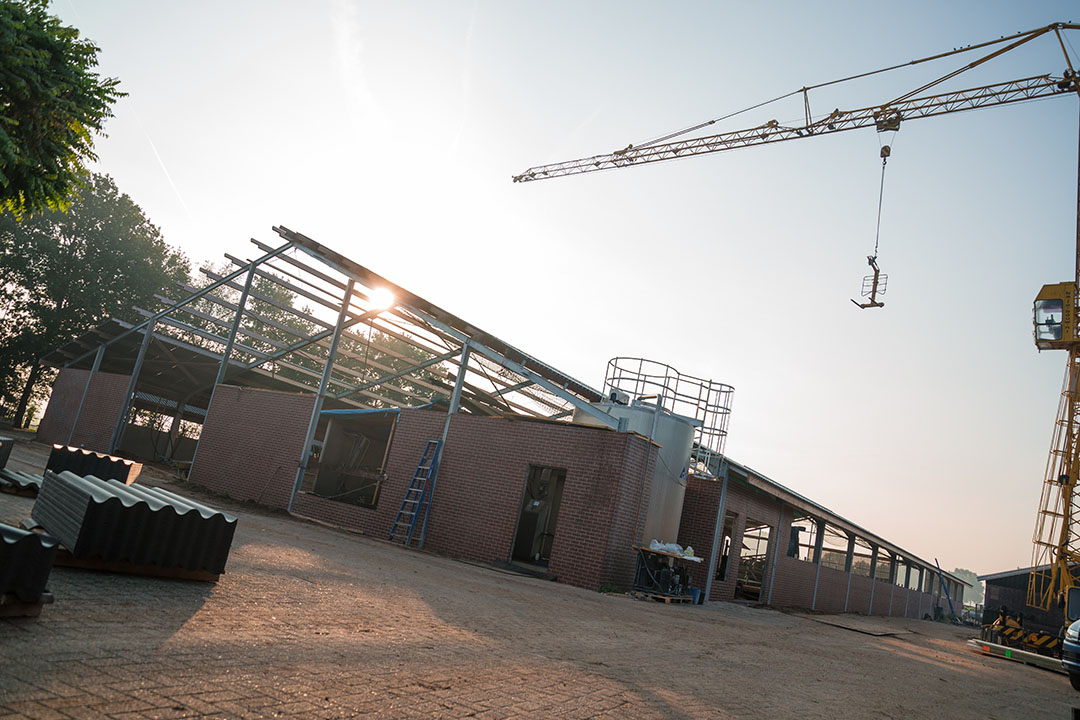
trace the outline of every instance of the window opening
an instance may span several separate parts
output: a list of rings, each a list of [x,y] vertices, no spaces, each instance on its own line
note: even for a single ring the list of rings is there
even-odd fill
[[[723,525],[719,551],[719,556],[715,579],[721,581],[726,581],[732,542],[733,528],[737,514],[730,512],[726,512]]]
[[[873,550],[869,543],[856,535],[854,546],[854,552],[852,564],[852,573],[857,576],[870,577],[871,563],[873,555]]]
[[[566,469],[536,466],[530,466],[526,482],[512,553],[513,560],[548,567],[553,546],[562,492],[566,474]]]
[[[892,557],[886,552],[879,549],[875,574],[875,579],[884,582],[888,582],[890,578],[890,572]]]
[[[901,588],[907,588],[908,578],[907,576],[909,565],[906,561],[898,558],[896,566],[896,575],[894,579],[894,584]],[[915,575],[914,569],[912,569],[912,575]]]
[[[811,516],[796,514],[790,527],[790,531],[787,554],[788,556],[802,561],[813,562],[818,532],[818,521]]]
[[[311,494],[340,502],[371,508],[377,507],[381,487],[386,477],[385,467],[397,418],[396,414],[351,415],[331,416],[327,424],[318,458],[315,478],[310,490]]]
[[[849,542],[847,534],[830,524],[826,523],[823,538],[821,561],[823,566],[845,572],[847,571],[847,554]]]
[[[735,591],[735,597],[759,602],[762,587],[768,565],[768,552],[770,543],[771,525],[748,519],[743,533]]]

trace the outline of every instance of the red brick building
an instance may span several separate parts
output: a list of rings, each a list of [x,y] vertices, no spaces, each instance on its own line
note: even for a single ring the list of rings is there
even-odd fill
[[[252,240],[264,254],[225,275],[206,269],[207,284],[133,324],[113,318],[41,360],[60,369],[38,439],[155,459],[183,460],[193,450],[189,480],[216,491],[380,538],[407,536],[427,549],[475,562],[511,564],[588,589],[632,586],[646,528],[694,548],[701,564],[683,559],[693,584],[710,600],[736,600],[827,610],[923,617],[946,604],[935,566],[722,455],[732,388],[639,357],[610,360],[602,391],[591,387],[297,232],[275,227],[284,244],[274,247]],[[432,447],[441,448],[433,493],[420,496],[418,511],[402,515],[414,476],[432,473],[420,463]],[[961,601],[963,582],[947,574],[943,578],[956,604]],[[389,307],[375,300],[389,294]]]

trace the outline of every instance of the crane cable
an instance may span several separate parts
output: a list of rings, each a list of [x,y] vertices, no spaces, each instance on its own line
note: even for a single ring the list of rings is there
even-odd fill
[[[879,195],[875,235],[875,245],[872,257],[877,260],[880,237],[880,229],[882,216],[885,174],[888,159],[891,155],[891,144],[895,143],[896,131],[893,131],[892,143],[883,143],[881,140],[881,133],[878,134],[880,148],[879,152],[882,159],[881,173],[879,189]]]
[[[873,256],[876,259],[878,252],[880,236],[880,229],[882,213],[885,173],[887,162],[891,149],[889,145],[883,145],[881,149],[882,164],[881,169],[881,175],[879,191],[879,196],[875,237],[875,244]]]

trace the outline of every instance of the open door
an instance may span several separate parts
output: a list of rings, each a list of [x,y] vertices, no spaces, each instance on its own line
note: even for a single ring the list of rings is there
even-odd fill
[[[566,473],[565,469],[531,466],[527,478],[511,557],[514,561],[534,564],[547,567],[554,541],[560,503]]]

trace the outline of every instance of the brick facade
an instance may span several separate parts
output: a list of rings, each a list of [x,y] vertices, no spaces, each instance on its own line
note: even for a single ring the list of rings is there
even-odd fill
[[[77,422],[74,433],[71,432],[90,373],[86,370],[62,368],[54,382],[49,404],[38,428],[37,440],[44,443],[65,444],[101,452],[108,452],[114,430],[123,406],[130,379],[129,375],[98,372],[93,374]]]
[[[562,582],[592,589],[608,584],[629,589],[633,579],[634,555],[631,546],[645,522],[637,507],[645,508],[656,458],[655,446],[642,437],[594,427],[525,419],[458,415],[453,418],[439,470],[424,548],[446,555],[486,563],[510,559],[529,466],[561,468],[566,472],[549,569]],[[219,386],[209,409],[190,477],[191,481],[238,499],[249,499],[275,507],[286,508],[314,398],[310,396]],[[294,513],[378,537],[387,537],[426,442],[441,437],[446,415],[439,411],[403,410],[398,414],[376,508],[362,507],[298,492],[293,507]]]
[[[591,590],[607,585],[628,589],[632,583],[635,559],[631,545],[641,536],[657,448],[642,436],[611,431],[604,428],[522,418],[457,415],[452,420],[431,507],[425,548],[445,555],[485,563],[510,560],[530,466],[549,467],[566,471],[548,571],[561,581]],[[219,385],[209,409],[190,477],[191,481],[234,497],[280,508],[287,506],[314,400],[311,396]],[[922,617],[947,602],[935,587],[932,593],[904,589],[887,582],[789,557],[787,551],[795,510],[780,499],[733,477],[728,483],[723,513],[734,515],[730,554],[725,579],[714,579],[709,600],[735,600],[740,548],[748,520],[769,525],[770,532],[760,600],[776,606],[813,608],[819,611]],[[375,507],[361,507],[299,491],[292,512],[377,537],[386,538],[427,441],[440,438],[446,415],[434,410],[402,410],[397,416],[385,467],[385,475]],[[703,563],[689,567],[693,587],[705,588],[722,482],[691,477],[686,490],[679,542],[693,547]],[[928,570],[922,586],[932,589]]]
[[[314,396],[307,394],[294,394],[224,385],[219,385],[215,389],[189,475],[190,481],[239,500],[250,500],[273,507],[286,507],[296,474],[308,425],[314,404]]]
[[[935,605],[948,610],[947,600],[937,587],[929,583],[930,571],[926,571],[925,587],[933,588],[931,593],[905,589],[888,582],[790,557],[787,553],[795,510],[777,499],[731,476],[728,481],[723,514],[735,513],[726,579],[713,578],[709,601],[733,600],[739,569],[739,552],[748,520],[769,524],[770,532],[766,566],[760,600],[779,607],[805,608],[830,613],[851,612],[865,614],[902,616],[918,618],[933,614]],[[722,487],[721,481],[690,477],[683,509],[679,540],[680,544],[693,546],[696,555],[703,558],[701,571],[690,568],[695,587],[704,587]],[[889,562],[888,555],[879,556],[879,562]],[[954,597],[954,607],[959,607],[959,600]]]

